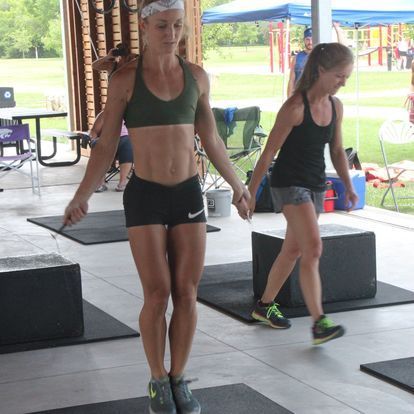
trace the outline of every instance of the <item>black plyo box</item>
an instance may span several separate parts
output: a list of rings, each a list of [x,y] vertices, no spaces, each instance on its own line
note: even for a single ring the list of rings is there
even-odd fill
[[[322,283],[322,303],[336,302],[357,299],[362,299],[375,297],[376,291],[376,257],[375,236],[373,232],[340,225],[327,224],[319,226],[323,245],[323,251],[320,261],[320,271]],[[285,236],[285,231],[276,230],[274,231],[252,232],[252,238],[253,290],[256,297],[261,298],[266,285],[269,271],[280,250]],[[280,305],[288,307],[303,306],[304,303],[299,284],[299,260],[295,266],[290,276],[275,299]]]
[[[52,254],[45,254],[0,258],[0,345],[11,344],[49,339],[81,336],[84,330],[80,266],[57,254]]]

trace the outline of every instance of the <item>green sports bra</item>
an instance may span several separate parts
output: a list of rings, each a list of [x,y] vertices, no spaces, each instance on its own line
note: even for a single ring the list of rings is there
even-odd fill
[[[199,94],[198,86],[190,70],[181,57],[177,56],[184,75],[184,88],[180,95],[174,99],[167,101],[161,99],[155,96],[145,85],[142,75],[142,57],[140,56],[138,62],[135,81],[134,91],[124,113],[124,118],[127,128],[133,128],[164,125],[194,124]]]

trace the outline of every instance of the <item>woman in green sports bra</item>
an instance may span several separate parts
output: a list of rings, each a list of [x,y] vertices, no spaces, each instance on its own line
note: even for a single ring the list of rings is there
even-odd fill
[[[206,238],[206,221],[203,202],[194,155],[194,131],[200,136],[204,149],[221,175],[233,189],[233,202],[243,218],[247,218],[249,193],[232,168],[223,143],[218,135],[209,102],[209,87],[207,74],[201,67],[184,61],[175,55],[183,32],[184,12],[184,0],[144,0],[140,12],[140,27],[144,37],[145,47],[140,57],[116,71],[111,78],[105,110],[105,121],[99,143],[89,160],[85,175],[77,191],[65,210],[64,224],[71,225],[82,219],[87,212],[89,199],[114,156],[121,127],[124,117],[133,149],[135,171],[124,192],[124,204],[130,244],[144,292],[144,303],[139,319],[141,336],[151,373],[148,389],[150,400],[149,413],[201,413],[200,405],[189,390],[183,375],[189,355],[196,326],[196,304],[197,288],[203,270]],[[169,325],[165,315],[170,295],[174,304]],[[168,334],[170,351],[170,366],[166,368],[164,360]]]

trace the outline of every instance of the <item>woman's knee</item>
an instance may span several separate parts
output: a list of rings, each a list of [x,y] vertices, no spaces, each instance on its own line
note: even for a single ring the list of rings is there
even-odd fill
[[[283,248],[282,246],[282,250],[281,252],[287,259],[291,261],[295,261],[299,258],[301,257],[301,250],[297,247]]]
[[[197,293],[197,287],[193,284],[187,284],[183,286],[177,286],[173,287],[171,295],[172,295],[172,299],[175,305],[179,305],[188,306],[194,305],[196,303]]]
[[[164,313],[167,308],[170,295],[170,290],[162,287],[158,287],[149,291],[147,290],[144,295],[144,304],[149,306],[154,309],[159,309],[161,312],[164,308]]]
[[[304,248],[302,252],[302,259],[301,257],[302,262],[305,261],[310,261],[319,260],[322,254],[322,242],[320,238],[316,239],[315,239]]]

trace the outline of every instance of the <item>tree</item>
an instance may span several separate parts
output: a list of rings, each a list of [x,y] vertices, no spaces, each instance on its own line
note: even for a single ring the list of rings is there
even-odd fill
[[[259,37],[263,44],[263,37],[260,32],[259,25],[255,23],[220,23],[218,24],[210,24],[202,26],[202,35],[203,57],[204,59],[209,51],[216,50],[219,46],[228,45],[241,45],[246,46],[254,44],[257,44]],[[202,0],[201,5],[202,11],[228,2],[228,0]]]
[[[0,56],[14,57],[25,54],[31,51],[36,53],[44,47],[45,38],[48,46],[52,45],[50,38],[57,36],[55,20],[59,20],[60,13],[59,0],[2,0],[0,4]],[[54,42],[55,54],[61,54],[61,38],[59,35],[59,42]]]
[[[231,26],[228,24],[210,24],[202,26],[202,45],[203,59],[207,56],[208,51],[217,49],[220,45],[227,44],[231,42],[233,32]],[[201,0],[201,6],[202,12],[207,9],[223,4],[228,2],[228,0]]]
[[[248,45],[256,44],[259,37],[259,30],[258,26],[254,23],[241,23],[236,25],[233,37],[233,43],[237,45],[246,46],[246,50]]]
[[[20,28],[20,29],[13,32],[14,44],[15,47],[22,53],[22,57],[25,58],[25,54],[27,54],[32,46],[29,36],[28,31],[24,28]]]
[[[49,24],[48,31],[43,38],[43,43],[46,50],[55,51],[61,58],[62,54],[62,25],[61,20],[57,18],[50,21]]]

